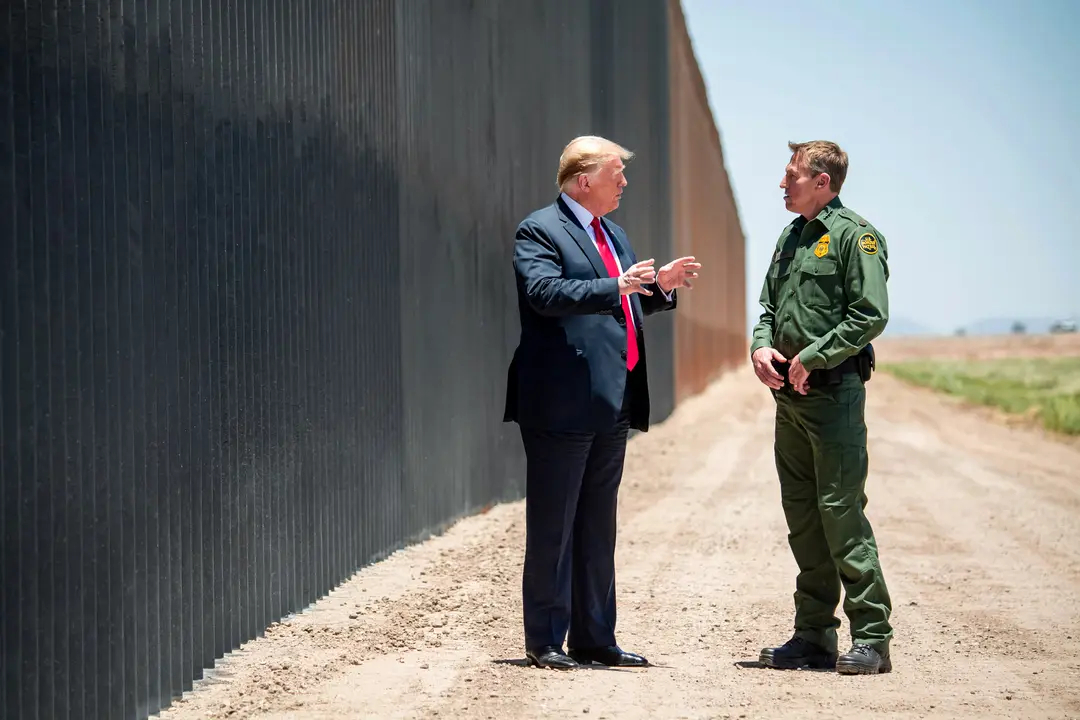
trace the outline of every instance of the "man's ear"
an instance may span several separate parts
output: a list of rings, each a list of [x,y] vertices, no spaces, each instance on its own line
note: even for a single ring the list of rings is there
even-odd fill
[[[825,189],[829,187],[831,182],[831,178],[828,173],[822,171],[815,179],[815,187],[818,189]]]

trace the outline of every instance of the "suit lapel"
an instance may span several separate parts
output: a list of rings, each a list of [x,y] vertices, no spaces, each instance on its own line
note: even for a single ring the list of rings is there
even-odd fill
[[[560,197],[556,202],[556,207],[564,227],[573,238],[591,263],[598,277],[605,278],[610,277],[606,267],[595,245],[586,232],[579,224]],[[632,264],[632,258],[624,242],[605,219],[601,217],[601,223],[608,236],[612,241],[619,259],[619,263],[624,271]],[[637,293],[632,293],[629,298],[636,325],[640,328],[642,314],[640,300]]]
[[[619,235],[604,218],[601,218],[601,223],[605,231],[612,241],[618,256],[620,266],[624,272],[633,264],[633,259],[629,252],[627,245]],[[629,297],[632,311],[637,325],[640,329],[642,313],[640,303],[640,297],[638,293],[631,293]]]
[[[625,244],[619,234],[613,230],[610,224],[602,217],[601,222],[606,233],[612,240],[623,272],[632,264],[632,258]]]
[[[576,242],[587,257],[594,268],[598,277],[604,278],[609,277],[607,270],[594,244],[584,229],[580,226],[570,210],[560,198],[556,204],[560,217],[566,229]]]

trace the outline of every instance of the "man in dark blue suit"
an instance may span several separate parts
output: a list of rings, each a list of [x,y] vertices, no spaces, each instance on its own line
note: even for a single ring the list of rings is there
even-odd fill
[[[648,430],[649,400],[643,317],[677,306],[676,289],[690,286],[700,266],[693,257],[680,258],[656,270],[653,259],[638,261],[622,228],[603,217],[617,208],[626,182],[624,168],[632,153],[607,139],[587,135],[571,141],[561,155],[557,182],[561,192],[555,203],[528,216],[516,230],[514,257],[522,335],[509,369],[505,420],[519,423],[527,460],[526,513],[527,535],[522,588],[526,653],[533,665],[563,669],[594,662],[612,666],[647,666],[644,657],[621,650],[615,639],[616,610],[614,556],[616,537],[616,508],[629,428]]]

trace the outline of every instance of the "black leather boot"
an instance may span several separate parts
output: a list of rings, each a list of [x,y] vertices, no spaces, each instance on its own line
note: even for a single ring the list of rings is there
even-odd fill
[[[760,653],[759,662],[768,667],[780,669],[797,669],[801,668],[824,669],[832,669],[837,661],[837,653],[828,651],[811,642],[800,637],[793,637],[782,646],[773,648],[764,648]]]
[[[855,643],[849,652],[839,657],[836,664],[837,673],[848,675],[889,673],[892,669],[891,660],[887,650],[883,656],[878,650],[865,644]]]

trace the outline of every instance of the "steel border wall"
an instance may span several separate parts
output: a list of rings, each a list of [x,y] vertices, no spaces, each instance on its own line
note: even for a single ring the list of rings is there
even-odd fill
[[[694,255],[702,262],[706,279],[682,297],[676,319],[675,348],[675,402],[700,392],[722,373],[748,361],[748,343],[746,339],[745,240],[724,159],[718,128],[714,121],[701,71],[695,58],[679,0],[668,0],[671,128],[670,148],[673,244],[677,255]]]
[[[637,152],[619,220],[640,252],[662,258],[688,247],[709,259],[712,272],[734,252],[711,253],[709,232],[687,236],[686,214],[709,219],[713,197],[687,199],[684,102],[671,88],[686,71],[688,43],[670,4],[653,0],[11,0],[0,9],[0,448],[0,626],[2,715],[13,718],[143,718],[166,706],[221,658],[280,618],[303,609],[365,565],[488,504],[522,497],[524,463],[516,428],[501,422],[506,367],[518,334],[510,256],[514,226],[527,212],[553,199],[557,153],[569,138],[584,133],[608,134]],[[744,321],[731,303],[708,320],[708,280],[682,302],[689,321],[659,316],[649,330],[654,421],[668,416],[687,371],[683,343],[695,348],[695,378],[724,365],[721,344],[694,338]],[[724,169],[697,166],[717,190]],[[722,242],[742,242],[728,225]]]

